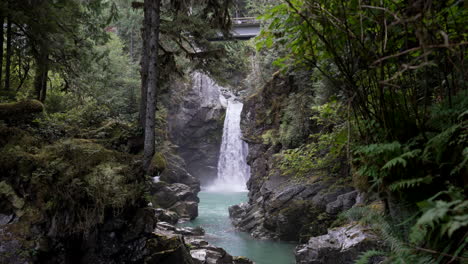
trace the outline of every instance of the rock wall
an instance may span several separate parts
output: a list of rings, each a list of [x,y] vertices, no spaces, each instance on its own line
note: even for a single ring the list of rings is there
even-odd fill
[[[189,173],[200,179],[203,186],[216,178],[219,153],[226,107],[222,93],[222,87],[218,86],[214,81],[204,74],[196,72],[192,76],[192,83],[182,88],[174,89],[173,93],[178,93],[180,94],[171,96],[180,98],[180,103],[171,107],[168,120],[171,141],[178,146],[177,152],[184,160]]]
[[[353,188],[345,175],[338,175],[342,178],[339,182],[337,176],[328,175],[322,176],[311,174],[298,180],[294,175],[284,175],[278,167],[278,159],[277,155],[284,147],[279,143],[265,142],[262,136],[269,131],[279,128],[288,97],[297,90],[293,78],[283,78],[276,76],[258,93],[251,96],[245,100],[241,123],[244,139],[249,143],[249,151],[248,162],[251,167],[251,177],[248,182],[249,196],[249,203],[230,207],[230,214],[234,224],[241,230],[246,231],[259,238],[271,238],[292,241],[306,241],[311,236],[322,235],[326,233],[329,226],[336,218],[337,214],[353,206],[358,198],[358,193]]]

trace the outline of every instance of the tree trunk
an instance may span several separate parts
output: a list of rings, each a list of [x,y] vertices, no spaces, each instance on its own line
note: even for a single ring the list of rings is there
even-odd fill
[[[145,7],[149,8],[150,23],[144,26],[149,30],[149,39],[147,47],[149,52],[147,88],[146,118],[145,125],[144,156],[143,165],[145,170],[148,169],[155,151],[155,122],[156,100],[156,95],[158,88],[158,58],[160,15],[160,6],[161,0],[145,0]]]
[[[0,26],[1,24],[0,31],[0,90],[2,86],[3,67],[3,52],[4,34],[4,30],[3,26],[4,22],[4,17],[1,10],[0,11]]]
[[[133,37],[134,39],[133,34],[133,24],[131,29],[130,36],[130,57],[132,62],[134,62],[134,42]]]
[[[46,54],[40,54],[38,58],[36,60],[36,70],[34,84],[37,99],[42,102],[44,102],[46,98],[47,87],[48,71],[48,59]]]
[[[144,130],[146,118],[146,113],[147,91],[148,67],[149,63],[148,44],[149,38],[149,34],[150,30],[149,27],[151,23],[151,18],[149,13],[148,3],[145,3],[144,10],[144,18],[142,32],[142,42],[143,40],[142,46],[141,69],[141,90],[139,116],[139,122],[142,129]]]
[[[7,36],[6,51],[5,80],[5,90],[10,90],[10,82],[11,64],[12,50],[11,46],[12,42],[12,25],[11,16],[7,16]]]

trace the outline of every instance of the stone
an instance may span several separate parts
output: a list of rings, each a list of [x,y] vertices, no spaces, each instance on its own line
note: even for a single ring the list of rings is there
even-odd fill
[[[382,244],[378,237],[369,229],[357,223],[352,223],[346,226],[330,229],[326,235],[310,238],[307,244],[297,246],[295,250],[296,262],[298,264],[334,264],[338,263],[343,264],[352,264],[358,258],[360,254],[372,249],[382,249]]]
[[[178,223],[179,217],[177,214],[177,213],[164,209],[160,208],[156,208],[158,209],[155,209],[155,215],[157,220],[160,221],[167,222],[174,225],[174,224]]]
[[[198,216],[198,205],[199,199],[196,194],[190,186],[184,184],[178,183],[169,184],[165,182],[161,181],[159,182],[153,182],[150,190],[152,197],[152,204],[156,205],[174,212],[177,214],[177,221],[181,218],[185,218],[194,219]],[[171,220],[166,218],[170,222],[177,222],[173,216]]]
[[[168,209],[175,212],[182,218],[186,217],[190,219],[191,220],[195,219],[198,215],[198,203],[196,202],[191,201],[187,202],[183,201],[182,202],[178,202]]]
[[[246,210],[248,206],[248,204],[246,203],[241,203],[241,204],[228,207],[229,216],[233,222],[239,222],[244,215],[246,214]]]
[[[330,214],[337,214],[340,212],[350,209],[356,202],[356,198],[359,192],[355,190],[345,194],[339,195],[335,201],[327,204],[326,207],[326,212]]]
[[[199,227],[184,227],[176,228],[175,231],[176,234],[180,234],[186,236],[201,236],[205,235],[205,231],[202,227],[198,226]]]

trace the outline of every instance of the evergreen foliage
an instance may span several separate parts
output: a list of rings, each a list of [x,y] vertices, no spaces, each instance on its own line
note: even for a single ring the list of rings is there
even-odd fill
[[[314,84],[314,99],[308,102],[314,110],[312,115],[320,130],[317,134],[312,131],[310,139],[299,141],[299,147],[283,151],[281,165],[283,173],[302,176],[311,175],[311,171],[323,168],[331,169],[339,156],[350,164],[353,181],[360,191],[377,193],[385,203],[387,216],[376,216],[367,222],[379,230],[390,246],[390,253],[368,252],[357,263],[366,263],[373,255],[387,256],[387,263],[458,263],[466,261],[466,218],[468,213],[466,209],[467,141],[467,123],[466,48],[467,44],[466,25],[467,11],[462,1],[403,1],[285,0],[266,9],[261,17],[264,26],[256,44],[260,54],[275,54],[274,66],[284,74],[293,74],[298,71],[308,71]],[[328,107],[335,99],[339,107],[334,119],[323,122]],[[411,235],[400,234],[390,226],[400,223]],[[293,125],[286,119],[281,123],[285,128]]]

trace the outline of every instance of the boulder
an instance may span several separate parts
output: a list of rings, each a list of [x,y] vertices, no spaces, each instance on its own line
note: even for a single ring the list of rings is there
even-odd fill
[[[175,224],[178,222],[179,218],[179,217],[177,214],[177,213],[164,209],[160,208],[156,208],[158,209],[155,209],[155,215],[157,220],[163,222],[167,222],[174,225]]]
[[[330,229],[326,235],[310,238],[307,244],[297,246],[295,250],[296,262],[298,264],[334,264],[338,263],[343,264],[352,264],[363,253],[369,250],[382,248],[382,243],[374,233],[369,229],[357,223],[352,223],[346,226]]]
[[[191,256],[189,251],[184,242],[183,236],[174,235],[176,236],[153,233],[153,238],[148,241],[145,249],[151,255],[145,258],[144,263],[153,264],[172,264],[176,263],[181,264],[194,264],[196,263]]]
[[[174,212],[178,215],[179,218],[186,218],[193,219],[198,216],[198,205],[199,199],[193,191],[193,189],[188,186],[184,184],[179,183],[169,184],[160,180],[159,182],[153,182],[150,192],[152,196],[152,204]]]
[[[355,190],[338,196],[336,200],[333,202],[327,204],[326,207],[326,212],[330,214],[338,214],[338,213],[349,209],[355,204],[357,200],[356,199],[358,195],[358,191]]]
[[[194,237],[197,236],[202,236],[206,233],[202,227],[177,227],[169,223],[165,222],[158,222],[156,226],[156,232],[164,232],[172,234],[177,234],[181,235]]]
[[[228,209],[230,217],[235,226],[239,225],[239,223],[245,215],[246,213],[246,209],[248,208],[248,204],[246,203],[240,203],[242,204],[230,206]]]
[[[191,220],[195,219],[198,215],[198,204],[197,202],[189,201],[183,201],[181,202],[177,202],[176,204],[169,208],[169,210],[171,210],[175,212],[182,218],[188,218]]]
[[[160,175],[160,180],[171,184],[176,183],[180,183],[184,184],[188,186],[192,189],[192,192],[196,193],[200,191],[200,181],[189,173],[187,171],[185,168],[186,166],[184,160],[178,156],[172,153],[165,153],[164,158],[164,165],[161,161],[159,167],[165,166]]]
[[[0,120],[4,120],[8,123],[13,122],[19,123],[19,121],[30,121],[34,118],[36,114],[42,113],[44,109],[44,105],[40,101],[36,100],[27,100],[18,102],[10,103],[0,103]]]
[[[252,261],[244,257],[234,257],[229,254],[223,249],[212,245],[205,241],[201,239],[188,239],[191,248],[190,253],[196,264],[255,264]]]

